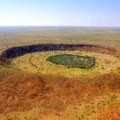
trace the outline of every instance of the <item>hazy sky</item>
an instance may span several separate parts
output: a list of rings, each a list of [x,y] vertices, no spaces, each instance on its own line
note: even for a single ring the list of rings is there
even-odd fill
[[[51,26],[55,25],[56,26],[99,26],[120,27],[120,0],[0,0],[0,26],[5,26],[9,25],[10,26],[17,26],[32,25]]]

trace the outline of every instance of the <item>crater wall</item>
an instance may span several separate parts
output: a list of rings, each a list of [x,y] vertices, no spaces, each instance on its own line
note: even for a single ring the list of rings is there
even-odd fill
[[[0,56],[0,61],[2,62],[6,62],[8,58],[9,59],[15,58],[29,53],[31,53],[45,51],[50,51],[65,50],[74,50],[89,51],[100,52],[104,54],[104,53],[118,55],[116,52],[116,49],[105,47],[96,45],[82,44],[35,44],[37,45],[21,46],[20,46],[9,48],[2,52]]]

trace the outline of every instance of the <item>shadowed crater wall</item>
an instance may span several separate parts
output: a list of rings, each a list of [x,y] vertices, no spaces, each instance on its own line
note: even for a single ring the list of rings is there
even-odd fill
[[[84,51],[82,50],[87,51],[91,51],[104,53],[117,55],[116,52],[116,50],[112,48],[105,47],[96,45],[82,44],[37,44],[37,45],[21,46],[19,46],[6,49],[8,50],[3,51],[1,55],[0,54],[0,59],[1,63],[9,62],[8,61],[8,59],[16,58],[17,57],[30,53],[45,51],[50,51],[65,50],[77,50]]]

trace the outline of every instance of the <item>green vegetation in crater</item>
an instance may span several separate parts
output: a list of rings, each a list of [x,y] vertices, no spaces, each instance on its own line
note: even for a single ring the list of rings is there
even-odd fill
[[[50,56],[46,59],[48,61],[56,64],[65,66],[69,68],[90,68],[95,65],[95,58],[94,57],[84,56],[75,55],[69,54],[58,54],[60,55]]]

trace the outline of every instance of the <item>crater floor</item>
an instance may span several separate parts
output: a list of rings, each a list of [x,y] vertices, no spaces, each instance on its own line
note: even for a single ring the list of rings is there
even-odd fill
[[[46,52],[40,52],[23,55],[23,56],[15,58],[11,63],[11,67],[18,69],[25,72],[33,73],[37,73],[46,74],[62,76],[69,77],[89,76],[103,74],[113,72],[118,72],[120,65],[120,61],[117,57],[110,55],[101,53],[91,52],[72,51],[71,51],[50,51]],[[96,61],[96,63],[94,67],[88,69],[76,68],[72,68],[61,65],[59,65],[52,63],[49,61],[47,61],[47,58],[51,56],[57,55],[61,55],[59,54],[67,54],[87,56],[95,57]]]

